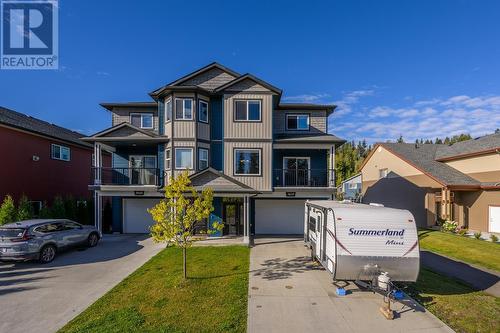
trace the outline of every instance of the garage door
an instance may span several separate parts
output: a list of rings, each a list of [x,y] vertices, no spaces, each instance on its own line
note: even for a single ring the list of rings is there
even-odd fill
[[[255,234],[303,234],[304,208],[305,200],[255,200]]]
[[[159,202],[159,199],[123,199],[123,233],[149,233],[149,227],[154,223],[151,216],[147,211],[148,208],[151,208]]]

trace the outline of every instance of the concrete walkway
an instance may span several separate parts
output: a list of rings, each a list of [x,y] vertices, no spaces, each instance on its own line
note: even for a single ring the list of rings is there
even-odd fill
[[[42,265],[34,262],[30,263],[0,263],[0,332],[18,333],[48,333],[56,331],[81,312],[161,250],[164,246],[153,244],[152,240],[145,236],[129,235],[110,235],[104,237],[96,248],[72,251],[61,254],[50,264]]]
[[[421,250],[421,261],[423,265],[441,274],[461,280],[475,288],[483,291],[493,296],[500,297],[500,274],[498,272],[466,263],[458,260],[443,256],[429,251]]]
[[[382,304],[382,296],[359,290],[354,286],[349,286],[350,294],[342,297],[337,296],[330,275],[320,267],[311,264],[309,252],[304,248],[302,239],[278,238],[257,238],[255,242],[255,247],[251,249],[249,291],[248,320],[248,332],[316,332],[453,332],[450,328],[417,304],[412,304],[413,308],[397,303],[393,307],[397,312],[397,319],[387,320],[379,313],[379,308]]]

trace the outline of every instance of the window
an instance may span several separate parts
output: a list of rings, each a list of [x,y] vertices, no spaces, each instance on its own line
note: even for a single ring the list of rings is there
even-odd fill
[[[79,224],[75,222],[69,221],[67,221],[63,223],[63,229],[65,230],[69,230],[82,229],[82,226]]]
[[[357,189],[357,183],[348,183],[348,189]]]
[[[54,159],[66,161],[70,161],[70,148],[64,146],[53,144],[51,146],[51,155],[52,159]]]
[[[235,102],[234,121],[261,121],[261,100],[236,100]]]
[[[37,227],[33,230],[34,232],[43,233],[49,233],[53,232],[62,231],[63,230],[63,226],[62,223],[58,222],[56,223],[51,223],[45,224],[41,226]]]
[[[193,169],[193,149],[191,148],[175,148],[175,168],[178,169]]]
[[[234,155],[234,175],[260,175],[261,160],[260,151],[259,149],[236,149]]]
[[[287,130],[309,130],[309,115],[305,114],[287,114],[286,117],[286,122]]]
[[[153,114],[151,113],[131,113],[130,116],[130,123],[134,126],[141,128],[148,129],[153,129]]]
[[[192,111],[193,105],[193,100],[191,99],[176,99],[176,120],[192,120],[193,118]]]
[[[168,148],[165,152],[165,167],[168,171],[169,170],[171,169],[171,150],[169,149]]]
[[[200,99],[199,104],[199,113],[198,117],[200,122],[208,123],[208,103],[205,101],[201,101]]]
[[[309,219],[309,230],[315,233],[316,231],[316,219],[314,217],[310,216]]]
[[[379,172],[379,178],[386,178],[388,173],[388,169],[386,168],[382,169],[380,169]]]
[[[172,117],[172,102],[170,98],[165,104],[165,121],[167,122],[171,121]]]
[[[208,149],[200,148],[198,151],[199,155],[198,156],[198,167],[200,171],[209,167],[209,153]]]

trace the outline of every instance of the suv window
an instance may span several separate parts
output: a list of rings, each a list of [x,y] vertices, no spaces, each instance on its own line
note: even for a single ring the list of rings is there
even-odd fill
[[[56,223],[48,223],[35,228],[34,230],[35,232],[44,233],[50,233],[54,232],[61,231],[63,230],[63,226],[62,223],[58,222]]]
[[[0,231],[0,237],[4,237],[8,238],[15,237],[21,237],[23,234],[25,230],[26,229],[20,228],[1,228]]]
[[[74,222],[68,221],[69,222],[64,222],[64,230],[70,230],[79,229],[82,227],[79,224]]]

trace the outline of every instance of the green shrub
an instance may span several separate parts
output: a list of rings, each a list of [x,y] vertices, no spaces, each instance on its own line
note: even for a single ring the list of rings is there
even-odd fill
[[[16,218],[16,211],[14,203],[14,201],[10,195],[6,195],[0,207],[0,225],[2,225],[14,222]]]
[[[50,209],[46,201],[44,201],[40,210],[38,217],[42,219],[47,219],[52,218],[51,210]]]
[[[77,214],[77,210],[76,203],[75,199],[71,196],[67,196],[69,197],[66,197],[64,202],[65,212],[65,218],[73,220],[76,220]]]
[[[481,234],[482,236],[481,232],[475,232],[474,235],[475,239],[479,240],[480,238],[481,240]]]
[[[28,220],[32,218],[34,214],[33,213],[33,208],[27,196],[26,195],[22,195],[19,202],[17,211],[17,215],[16,219],[17,221]]]
[[[66,213],[65,208],[64,201],[61,196],[56,196],[54,199],[51,209],[51,212],[52,218],[59,219],[67,218],[66,217]]]
[[[456,232],[458,226],[457,222],[448,220],[441,225],[441,230],[445,232]]]
[[[468,231],[468,229],[459,229],[457,233],[461,236],[466,236],[466,235]]]
[[[496,242],[498,241],[498,237],[496,235],[492,234],[491,233],[490,238],[492,242]]]

